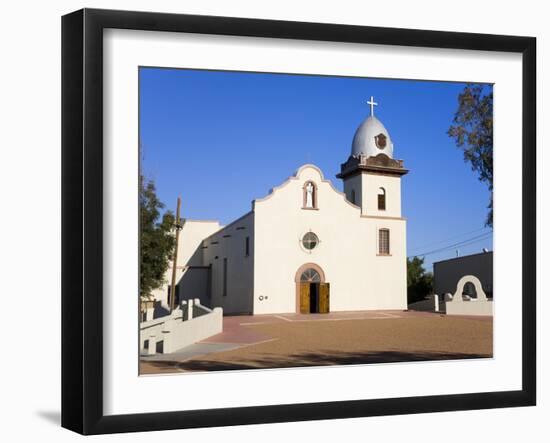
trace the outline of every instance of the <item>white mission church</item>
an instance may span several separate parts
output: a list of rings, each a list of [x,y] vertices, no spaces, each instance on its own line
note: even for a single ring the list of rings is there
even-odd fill
[[[354,135],[351,153],[337,177],[343,180],[344,193],[339,192],[317,166],[304,164],[289,178],[266,196],[252,201],[252,210],[226,226],[221,226],[218,221],[185,220],[180,233],[178,252],[176,301],[199,298],[202,304],[212,307],[222,307],[225,314],[312,313],[377,309],[400,310],[407,308],[406,239],[406,221],[401,214],[401,177],[407,173],[402,160],[394,160],[392,139],[384,126],[374,115],[374,100],[370,97],[371,115],[363,121]],[[168,306],[170,301],[169,283],[152,294],[161,305]],[[172,267],[166,272],[166,282],[171,281]]]

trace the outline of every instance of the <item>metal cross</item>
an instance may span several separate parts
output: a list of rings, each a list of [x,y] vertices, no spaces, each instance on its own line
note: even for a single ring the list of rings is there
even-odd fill
[[[368,100],[367,103],[368,105],[369,103],[371,110],[371,116],[374,116],[374,106],[376,106],[379,104],[375,102],[374,103],[374,99],[372,95],[369,102]]]

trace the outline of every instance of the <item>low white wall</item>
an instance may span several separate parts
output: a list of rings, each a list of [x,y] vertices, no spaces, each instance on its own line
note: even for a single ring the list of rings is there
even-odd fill
[[[140,325],[140,349],[142,352],[145,348],[145,341],[152,339],[155,343],[161,341],[163,336],[162,332],[167,319],[172,318],[171,316],[165,316],[153,320],[142,322]],[[179,317],[181,322],[182,315],[180,311]],[[149,341],[150,344],[149,349],[151,349],[151,341]]]
[[[171,320],[167,322],[163,334],[163,353],[170,353],[222,332],[223,328],[223,309],[218,307],[209,313],[186,321]]]
[[[156,343],[163,341],[163,353],[171,353],[202,340],[222,332],[223,328],[223,309],[218,307],[212,310],[200,304],[198,298],[194,302],[194,308],[202,310],[205,314],[192,318],[188,318],[187,309],[183,310],[179,308],[170,315],[150,321],[142,322],[140,326],[140,349],[145,351],[145,341],[149,341],[148,354],[153,355],[156,351]],[[184,301],[182,305],[187,304]]]
[[[446,303],[446,315],[468,315],[489,316],[493,316],[493,301],[488,299],[483,289],[480,281],[476,276],[470,275],[465,275],[458,281],[456,290],[453,296],[451,298],[447,293],[445,297],[450,299]],[[477,298],[473,299],[468,296],[463,296],[464,287],[468,282],[474,285],[477,296]]]
[[[471,300],[469,301],[462,301],[458,302],[454,301],[450,301],[446,302],[446,315],[468,315],[489,316],[493,316],[493,301],[487,300],[488,301],[476,300]]]

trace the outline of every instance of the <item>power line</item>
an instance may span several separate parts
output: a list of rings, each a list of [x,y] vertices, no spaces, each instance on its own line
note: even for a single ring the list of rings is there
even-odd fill
[[[418,254],[411,255],[409,258],[417,256],[424,256],[431,255],[438,252],[442,252],[446,250],[458,247],[467,246],[489,238],[493,233],[492,229],[490,232],[481,234],[454,244],[449,245],[441,248]]]
[[[482,227],[477,229],[459,234],[443,239],[431,242],[412,248],[412,250],[415,250],[424,249],[431,246],[436,245],[460,238],[461,237],[482,231],[486,229],[491,229],[486,227]]]
[[[468,235],[485,230],[486,229],[491,229],[486,227],[482,227],[471,231],[449,237],[445,239],[432,242],[423,245],[419,247],[412,248],[413,251],[424,249],[431,246],[436,245],[443,243],[445,243],[451,240],[457,239],[466,235]]]
[[[467,246],[490,238],[492,231],[491,232],[482,234],[479,236],[473,237],[451,245],[437,249],[426,252],[425,253],[415,254],[408,257],[421,256],[425,256],[434,254],[440,252],[459,247]]]

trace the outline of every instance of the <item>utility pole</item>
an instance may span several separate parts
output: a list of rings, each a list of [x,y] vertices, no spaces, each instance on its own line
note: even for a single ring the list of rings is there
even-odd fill
[[[171,285],[170,298],[170,313],[175,309],[176,289],[177,260],[178,253],[179,233],[182,228],[182,226],[180,218],[181,198],[179,195],[177,201],[177,206],[175,222],[176,235],[175,240],[175,247],[173,257],[173,264]]]

